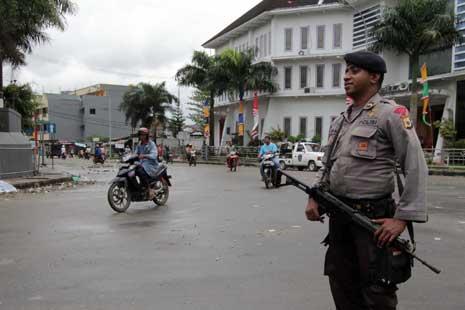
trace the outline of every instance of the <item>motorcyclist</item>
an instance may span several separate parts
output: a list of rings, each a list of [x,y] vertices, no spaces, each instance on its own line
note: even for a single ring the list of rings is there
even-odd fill
[[[228,141],[227,144],[226,151],[227,149],[227,155],[228,153],[226,160],[228,168],[229,167],[231,167],[231,159],[233,155],[239,155],[237,150],[235,146],[232,143],[232,141]]]
[[[194,150],[192,145],[191,144],[187,144],[185,149],[187,161],[189,162],[191,158],[192,152]]]
[[[261,161],[260,166],[260,172],[263,180],[265,176],[264,173],[264,160],[263,162],[264,155],[270,154],[274,154],[278,152],[278,149],[276,145],[277,144],[271,143],[271,139],[270,136],[265,136],[263,141],[264,143],[261,147],[259,153],[258,157],[259,157]],[[276,169],[280,169],[280,164],[278,158],[273,156],[272,160],[275,165]]]
[[[140,178],[142,187],[146,190],[148,195],[151,200],[155,197],[155,191],[149,187],[150,178],[154,178],[159,164],[157,160],[157,149],[156,145],[149,137],[149,130],[143,127],[138,130],[138,133],[140,142],[137,146],[136,153],[139,157],[140,163],[136,169],[136,175]]]

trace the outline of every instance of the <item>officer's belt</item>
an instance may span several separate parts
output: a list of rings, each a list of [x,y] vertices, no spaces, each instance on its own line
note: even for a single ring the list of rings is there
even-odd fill
[[[387,201],[392,200],[392,195],[389,194],[381,198],[373,199],[351,199],[343,197],[336,197],[354,209],[369,216],[374,214],[376,210],[377,211],[381,211],[382,212],[386,210],[377,210],[373,209],[376,208],[383,205],[383,203],[385,207],[388,207]]]

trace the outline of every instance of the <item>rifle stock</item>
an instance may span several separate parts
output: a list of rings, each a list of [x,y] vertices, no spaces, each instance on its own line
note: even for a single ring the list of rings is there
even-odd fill
[[[351,219],[356,224],[368,231],[368,232],[373,233],[380,227],[371,221],[368,217],[346,204],[330,193],[320,187],[311,187],[287,173],[280,170],[279,173],[287,177],[285,185],[292,185],[300,189],[306,193],[318,203],[320,214],[331,213],[333,210],[343,214]],[[413,249],[408,241],[399,237],[390,244],[397,249],[405,252],[438,275],[441,271],[415,254]]]

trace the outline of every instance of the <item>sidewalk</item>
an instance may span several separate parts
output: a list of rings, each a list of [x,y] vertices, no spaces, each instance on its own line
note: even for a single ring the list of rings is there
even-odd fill
[[[71,174],[65,172],[60,169],[52,169],[48,166],[44,167],[41,167],[38,175],[34,176],[29,176],[14,178],[6,179],[2,180],[14,186],[17,190],[22,190],[30,188],[41,187],[62,183],[71,182],[73,181]]]

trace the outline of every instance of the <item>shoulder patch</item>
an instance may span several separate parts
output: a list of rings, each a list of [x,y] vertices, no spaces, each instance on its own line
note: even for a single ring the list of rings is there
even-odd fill
[[[413,126],[411,121],[409,117],[409,111],[406,107],[402,106],[398,106],[393,110],[394,114],[397,114],[401,118],[403,125],[405,129],[411,129]]]
[[[399,106],[394,109],[394,113],[400,115],[400,117],[407,117],[409,116],[409,112],[407,108],[403,106]]]

